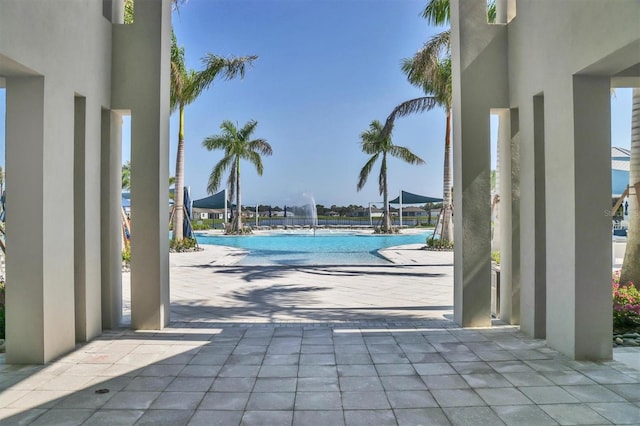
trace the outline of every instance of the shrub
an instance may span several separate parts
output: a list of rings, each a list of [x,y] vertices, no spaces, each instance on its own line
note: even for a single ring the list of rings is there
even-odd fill
[[[501,252],[499,251],[492,251],[491,256],[492,260],[497,264],[499,265],[500,264],[501,256]]]
[[[640,291],[635,287],[633,283],[629,283],[626,285],[620,285],[619,281],[620,277],[618,271],[613,275],[612,284],[613,310],[613,324],[614,330],[623,331],[636,329],[640,327]]]
[[[453,242],[451,242],[445,239],[439,239],[433,238],[430,236],[431,237],[427,237],[426,242],[427,247],[432,248],[443,250],[450,250],[454,248]]]
[[[192,228],[194,231],[197,230],[206,230],[210,229],[210,227],[207,223],[201,222],[203,223],[193,222],[192,224]]]
[[[126,244],[124,249],[122,251],[122,259],[123,263],[128,264],[130,264],[131,260],[131,254],[130,245],[128,244]]]
[[[178,252],[193,251],[197,248],[197,242],[196,238],[185,238],[179,241],[175,240],[170,240],[170,250],[174,252]]]

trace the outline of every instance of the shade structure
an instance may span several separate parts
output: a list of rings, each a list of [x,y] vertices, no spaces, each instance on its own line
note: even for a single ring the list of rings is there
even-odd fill
[[[408,204],[421,204],[441,202],[444,200],[442,198],[438,198],[419,195],[404,191],[401,191],[402,198],[398,197],[388,202],[391,204],[401,204],[405,205]]]
[[[193,201],[192,206],[193,208],[214,209],[223,209],[228,205],[225,202],[225,189],[215,194],[204,198]],[[228,203],[229,207],[232,203]]]

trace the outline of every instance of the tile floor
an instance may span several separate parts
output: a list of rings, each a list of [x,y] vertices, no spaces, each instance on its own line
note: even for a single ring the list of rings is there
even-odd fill
[[[575,362],[545,346],[545,342],[523,336],[517,327],[500,325],[485,329],[460,329],[450,320],[452,299],[452,261],[442,254],[433,256],[411,251],[396,250],[389,255],[405,261],[403,268],[284,268],[258,269],[215,263],[224,258],[207,251],[199,256],[172,256],[172,326],[160,332],[136,332],[126,329],[111,331],[44,366],[5,365],[0,357],[0,424],[59,425],[338,425],[449,425],[640,424],[640,372],[628,362]],[[627,350],[623,353],[630,359],[640,356],[640,351]]]

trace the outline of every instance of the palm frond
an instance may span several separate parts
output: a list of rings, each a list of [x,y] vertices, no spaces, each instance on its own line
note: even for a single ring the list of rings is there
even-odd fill
[[[229,143],[230,139],[228,135],[224,134],[222,135],[218,135],[210,136],[204,139],[202,143],[203,147],[210,151],[221,149],[226,149]]]
[[[488,4],[488,11],[487,9],[488,17],[488,22],[491,23],[495,23],[496,21],[497,15],[496,4],[495,0],[490,0]]]
[[[229,192],[229,196],[231,199],[235,198],[236,192],[236,184],[237,172],[238,162],[236,157],[234,155],[232,163],[227,181],[227,185]]]
[[[210,174],[207,187],[207,192],[210,194],[214,194],[219,187],[222,179],[222,176],[227,168],[228,168],[233,158],[228,156],[223,158],[215,165]]]
[[[400,159],[407,163],[415,165],[416,164],[424,164],[425,162],[424,160],[412,152],[406,147],[401,146],[393,145],[391,149],[389,150],[389,154],[396,158]]]
[[[409,59],[403,60],[402,69],[407,76],[409,81],[413,84],[420,87],[425,79],[434,79],[437,75],[438,64],[445,58],[450,57],[450,30],[446,30],[434,36],[425,43],[422,48]]]
[[[407,74],[409,81],[413,84],[422,88],[425,94],[434,96],[439,104],[446,108],[450,107],[452,92],[451,65],[451,60],[450,55],[442,58],[438,57],[422,58],[420,51],[414,57],[404,60],[402,66],[403,71]]]
[[[422,97],[413,99],[404,102],[395,107],[389,115],[384,125],[379,134],[379,138],[383,139],[390,138],[391,134],[396,118],[429,110],[435,107],[438,103],[435,97],[431,96]]]
[[[247,67],[252,65],[254,60],[258,59],[257,55],[225,58],[209,53],[202,60],[204,67],[203,71],[198,72],[194,82],[193,91],[196,97],[213,83],[214,79],[221,73],[225,80],[229,80],[239,76],[243,78]]]
[[[429,0],[422,13],[422,17],[426,19],[430,24],[437,25],[444,25],[449,23],[450,17],[450,0]]]
[[[172,30],[170,61],[170,107],[172,113],[178,107],[183,93],[185,89],[186,76],[185,61],[185,52],[184,47],[178,47],[176,36]]]
[[[374,120],[369,124],[369,129],[361,133],[360,137],[361,139],[361,147],[362,151],[368,154],[372,155],[379,152],[383,150],[384,145],[388,143],[391,140],[388,138],[382,138],[380,135],[382,129],[382,125],[379,120]]]
[[[357,190],[360,191],[364,186],[373,167],[379,156],[379,153],[376,153],[367,161],[361,170],[359,174],[359,180],[357,186]]]
[[[237,136],[237,128],[235,124],[231,121],[229,120],[224,120],[220,126],[222,133],[230,138],[236,138]]]
[[[258,124],[256,120],[249,120],[238,132],[238,139],[240,139],[244,141],[248,141],[249,140],[251,135],[255,130]]]
[[[247,146],[249,150],[257,152],[263,155],[270,156],[274,153],[271,146],[265,139],[256,139],[249,142]]]
[[[246,157],[247,160],[255,166],[258,175],[262,177],[264,169],[260,154],[254,151],[248,151]]]

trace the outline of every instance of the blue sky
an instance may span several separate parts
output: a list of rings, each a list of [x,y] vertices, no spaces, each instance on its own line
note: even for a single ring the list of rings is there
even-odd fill
[[[402,101],[423,95],[420,90],[408,84],[400,68],[401,59],[410,56],[439,29],[429,27],[419,15],[426,0],[268,0],[189,0],[172,19],[179,44],[185,47],[188,68],[200,69],[200,59],[209,52],[224,56],[257,54],[259,58],[243,80],[217,81],[194,103],[185,109],[185,184],[190,186],[194,199],[206,196],[206,185],[211,169],[221,157],[221,152],[207,152],[200,144],[205,137],[219,133],[221,121],[229,119],[242,125],[252,118],[259,122],[254,136],[265,139],[273,146],[274,156],[264,158],[264,174],[260,178],[247,162],[241,166],[243,204],[296,204],[304,192],[313,194],[317,202],[326,206],[356,204],[380,201],[377,184],[378,163],[362,192],[356,192],[358,174],[368,157],[360,151],[359,136],[374,119],[384,120],[393,107]],[[426,161],[427,165],[411,166],[394,159],[389,162],[390,196],[395,197],[400,190],[442,197],[442,170],[445,114],[440,108],[426,113],[398,120],[393,135],[394,143],[408,147]],[[618,90],[612,101],[612,145],[626,147],[630,145],[631,90]],[[174,113],[171,120],[170,174],[174,175],[177,140],[177,121]],[[4,165],[4,90],[0,89],[0,164]],[[126,135],[122,157],[129,158],[129,148]]]

